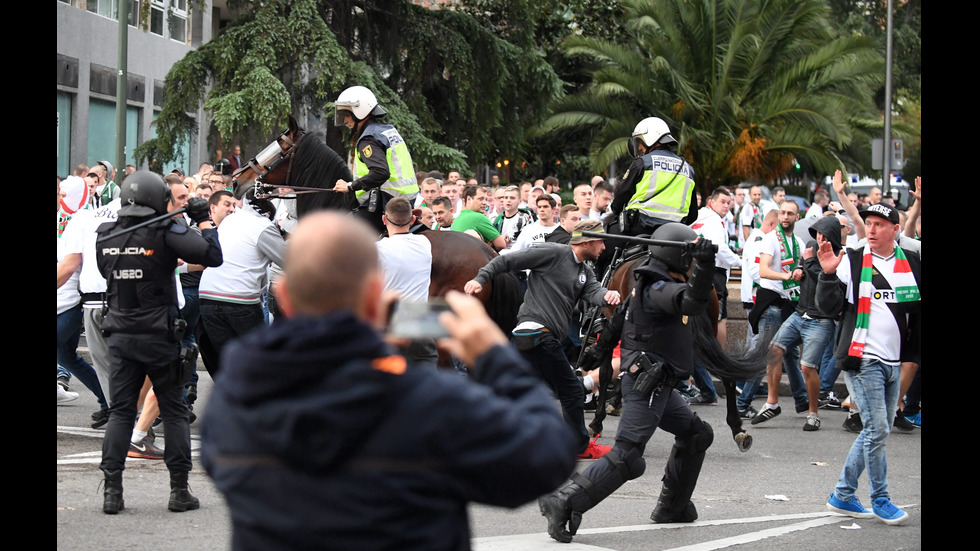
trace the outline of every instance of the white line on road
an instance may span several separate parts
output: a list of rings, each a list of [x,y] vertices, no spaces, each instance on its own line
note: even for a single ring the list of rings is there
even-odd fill
[[[702,521],[680,524],[651,524],[583,529],[579,530],[577,534],[593,534],[614,533],[729,525],[794,520],[803,520],[803,522],[767,529],[732,537],[672,549],[667,551],[709,551],[726,548],[780,536],[790,533],[845,521],[854,521],[851,517],[829,511],[827,512],[807,513]],[[563,544],[550,538],[547,533],[472,538],[473,551],[532,551],[540,549],[561,549],[569,551],[591,551],[608,550],[608,548],[576,543]],[[914,507],[915,504],[899,506],[903,508]],[[875,519],[868,519],[869,522],[879,522]]]

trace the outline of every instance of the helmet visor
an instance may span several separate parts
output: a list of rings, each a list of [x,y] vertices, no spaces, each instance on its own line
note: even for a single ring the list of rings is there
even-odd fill
[[[356,118],[353,113],[352,109],[353,105],[338,102],[335,111],[335,125],[339,127],[346,126],[345,121],[345,116],[351,116],[356,122]]]

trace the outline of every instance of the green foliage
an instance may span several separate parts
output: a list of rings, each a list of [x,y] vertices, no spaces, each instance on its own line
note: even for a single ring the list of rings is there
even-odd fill
[[[597,63],[589,87],[554,103],[554,113],[537,130],[545,134],[573,129],[588,130],[593,137],[590,153],[593,169],[601,170],[617,159],[627,159],[627,141],[636,123],[647,115],[664,119],[679,142],[678,151],[693,164],[702,190],[747,179],[770,180],[783,172],[794,156],[817,172],[831,172],[849,160],[851,145],[870,138],[869,130],[878,123],[871,97],[883,77],[882,57],[873,49],[873,42],[862,36],[837,36],[823,0],[623,0],[622,37],[619,41],[573,35],[564,42],[568,55],[587,55]]]
[[[374,92],[406,140],[418,168],[458,166],[489,161],[501,154],[514,155],[526,148],[525,127],[539,120],[549,102],[561,94],[561,83],[536,41],[535,27],[542,14],[535,2],[474,2],[480,9],[428,10],[407,1],[359,0],[229,0],[228,6],[237,16],[219,35],[175,64],[166,78],[164,107],[156,123],[158,138],[142,144],[136,154],[169,162],[181,137],[197,129],[190,114],[202,106],[212,120],[211,137],[246,139],[268,136],[281,129],[288,115],[306,108],[313,116],[332,117],[334,98],[349,85],[365,85]],[[328,125],[327,143],[343,154],[347,131]]]

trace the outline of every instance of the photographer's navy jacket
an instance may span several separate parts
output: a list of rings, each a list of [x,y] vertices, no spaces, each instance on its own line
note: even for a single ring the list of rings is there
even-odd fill
[[[233,549],[470,549],[466,504],[472,502],[515,508],[558,487],[571,474],[575,463],[575,439],[563,421],[549,390],[530,371],[527,365],[511,346],[496,346],[480,357],[468,381],[457,374],[407,366],[380,338],[376,331],[346,311],[319,318],[295,317],[254,332],[227,345],[222,368],[202,420],[202,464],[226,498],[233,520]]]

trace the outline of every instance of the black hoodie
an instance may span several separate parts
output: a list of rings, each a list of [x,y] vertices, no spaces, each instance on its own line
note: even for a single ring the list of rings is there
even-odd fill
[[[511,346],[496,346],[479,358],[468,381],[455,373],[405,366],[373,329],[345,311],[318,318],[294,317],[251,333],[225,347],[221,379],[217,380],[202,419],[201,462],[227,501],[232,516],[234,549],[470,549],[466,504],[470,501],[514,508],[556,488],[570,476],[575,464],[575,436],[563,421],[550,393]]]

